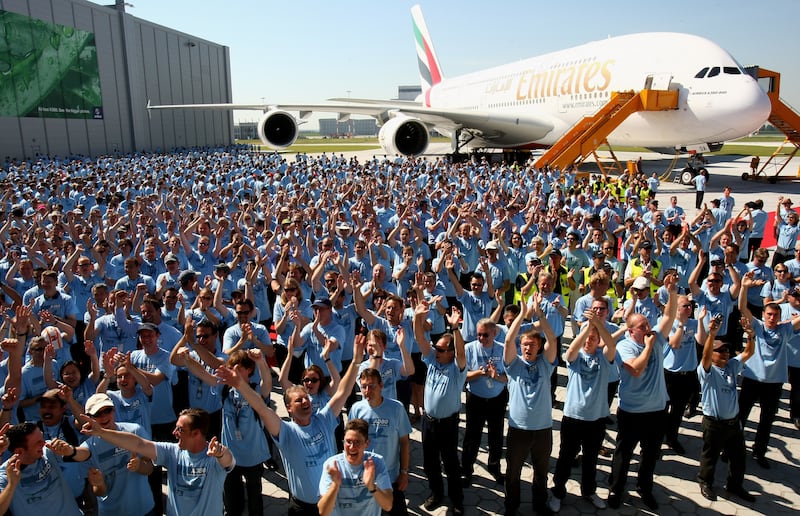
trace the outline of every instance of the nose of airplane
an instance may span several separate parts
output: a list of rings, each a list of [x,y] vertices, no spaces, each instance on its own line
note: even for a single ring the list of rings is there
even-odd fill
[[[742,94],[742,104],[746,106],[743,115],[751,124],[753,128],[751,132],[757,130],[766,122],[770,115],[772,110],[770,99],[764,90],[759,86],[757,82],[752,81]]]

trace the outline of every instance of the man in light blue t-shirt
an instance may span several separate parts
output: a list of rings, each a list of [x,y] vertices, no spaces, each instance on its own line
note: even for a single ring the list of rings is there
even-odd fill
[[[800,317],[781,322],[781,307],[776,303],[770,303],[765,306],[762,313],[763,320],[755,319],[747,303],[747,293],[755,284],[755,273],[752,271],[745,274],[739,294],[739,307],[743,318],[750,321],[754,330],[756,343],[754,355],[745,365],[742,372],[743,377],[740,392],[740,408],[739,417],[742,427],[746,426],[749,413],[756,402],[760,403],[761,413],[753,446],[753,457],[757,464],[765,469],[771,468],[766,456],[772,425],[776,417],[783,384],[788,381],[788,346],[795,333],[800,327]]]
[[[223,514],[222,495],[225,476],[235,467],[235,461],[231,452],[214,437],[210,442],[205,441],[209,423],[209,415],[205,410],[189,408],[182,411],[172,432],[178,443],[152,442],[132,433],[104,428],[97,420],[93,420],[84,425],[82,432],[91,436],[95,436],[116,446],[128,450],[157,464],[165,466],[168,473],[168,492],[166,512],[168,516],[201,516],[209,514]]]
[[[550,454],[552,450],[552,399],[550,393],[551,374],[557,366],[557,338],[542,310],[542,293],[536,292],[532,296],[530,305],[538,321],[534,326],[535,330],[523,333],[520,337],[521,354],[517,354],[516,339],[527,313],[525,305],[509,327],[505,340],[503,361],[508,379],[509,401],[509,427],[507,437],[507,460],[505,514],[516,514],[520,504],[521,473],[524,462],[529,455],[534,471],[533,507],[537,512],[548,513],[547,500],[547,480]]]
[[[638,476],[638,491],[644,504],[653,511],[658,510],[658,504],[652,492],[654,473],[665,431],[667,394],[663,368],[664,356],[663,352],[677,313],[677,274],[670,273],[664,277],[664,287],[669,291],[669,298],[664,310],[664,314],[653,329],[644,314],[630,314],[626,319],[627,331],[626,337],[617,344],[617,357],[620,364],[619,407],[617,412],[618,426],[617,448],[614,453],[609,481],[608,505],[614,510],[620,507],[634,448],[640,443],[641,455]]]
[[[728,456],[729,468],[725,490],[747,502],[755,502],[755,497],[744,489],[743,482],[745,471],[745,445],[743,431],[739,421],[739,409],[737,391],[737,377],[743,366],[753,355],[755,344],[755,333],[748,320],[743,319],[742,323],[747,335],[747,343],[742,354],[730,358],[732,345],[715,337],[720,325],[720,320],[712,320],[708,335],[705,341],[701,360],[697,370],[702,392],[703,416],[702,426],[703,440],[699,469],[697,477],[702,495],[710,501],[715,501],[717,497],[713,490],[716,464],[721,452]]]
[[[308,392],[303,386],[293,386],[285,390],[284,401],[291,421],[285,421],[271,408],[267,406],[263,398],[248,385],[246,376],[239,374],[237,365],[233,370],[222,365],[215,374],[220,381],[237,390],[258,414],[280,451],[288,482],[290,494],[288,514],[294,516],[316,514],[319,497],[319,484],[323,471],[323,463],[337,452],[334,440],[334,430],[338,423],[338,417],[354,385],[357,372],[364,354],[364,339],[357,339],[354,348],[354,357],[333,396],[321,410],[314,412]]]

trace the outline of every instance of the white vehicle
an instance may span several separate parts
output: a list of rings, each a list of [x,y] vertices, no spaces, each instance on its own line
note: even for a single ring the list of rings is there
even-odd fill
[[[303,105],[277,104],[209,104],[148,106],[149,109],[194,109],[261,110],[265,112],[258,124],[258,135],[265,144],[276,149],[286,148],[296,141],[299,124],[315,112],[335,112],[343,119],[352,114],[373,116],[381,125],[379,140],[387,154],[419,155],[426,151],[432,129],[451,137],[453,151],[480,148],[528,149],[551,146],[581,118],[594,113],[610,99],[612,92],[648,89],[674,90],[679,92],[678,110],[639,112],[630,116],[607,137],[611,145],[694,149],[741,137],[754,132],[767,120],[771,107],[767,95],[730,54],[714,43],[702,37],[678,33],[642,33],[616,37],[452,78],[444,77],[419,6],[413,6],[412,13],[422,92],[417,101],[396,101],[353,99],[331,99],[328,103]]]

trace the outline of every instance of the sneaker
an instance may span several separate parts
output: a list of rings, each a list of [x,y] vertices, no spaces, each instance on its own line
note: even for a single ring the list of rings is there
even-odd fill
[[[594,494],[587,496],[582,497],[588,501],[597,509],[601,510],[607,508],[606,502],[599,497],[596,493],[592,493]]]
[[[442,495],[434,494],[432,493],[424,502],[423,506],[427,511],[431,511],[435,509],[441,505],[442,501]]]
[[[560,512],[561,507],[561,499],[556,497],[551,494],[548,498],[547,507],[554,513]]]

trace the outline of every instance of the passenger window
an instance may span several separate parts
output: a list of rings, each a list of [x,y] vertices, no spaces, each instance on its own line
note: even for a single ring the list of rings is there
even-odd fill
[[[709,78],[714,77],[720,74],[720,67],[712,67],[708,74],[708,76]]]
[[[695,76],[695,78],[701,79],[705,77],[706,73],[707,73],[709,68],[707,67],[705,67],[699,71]]]

